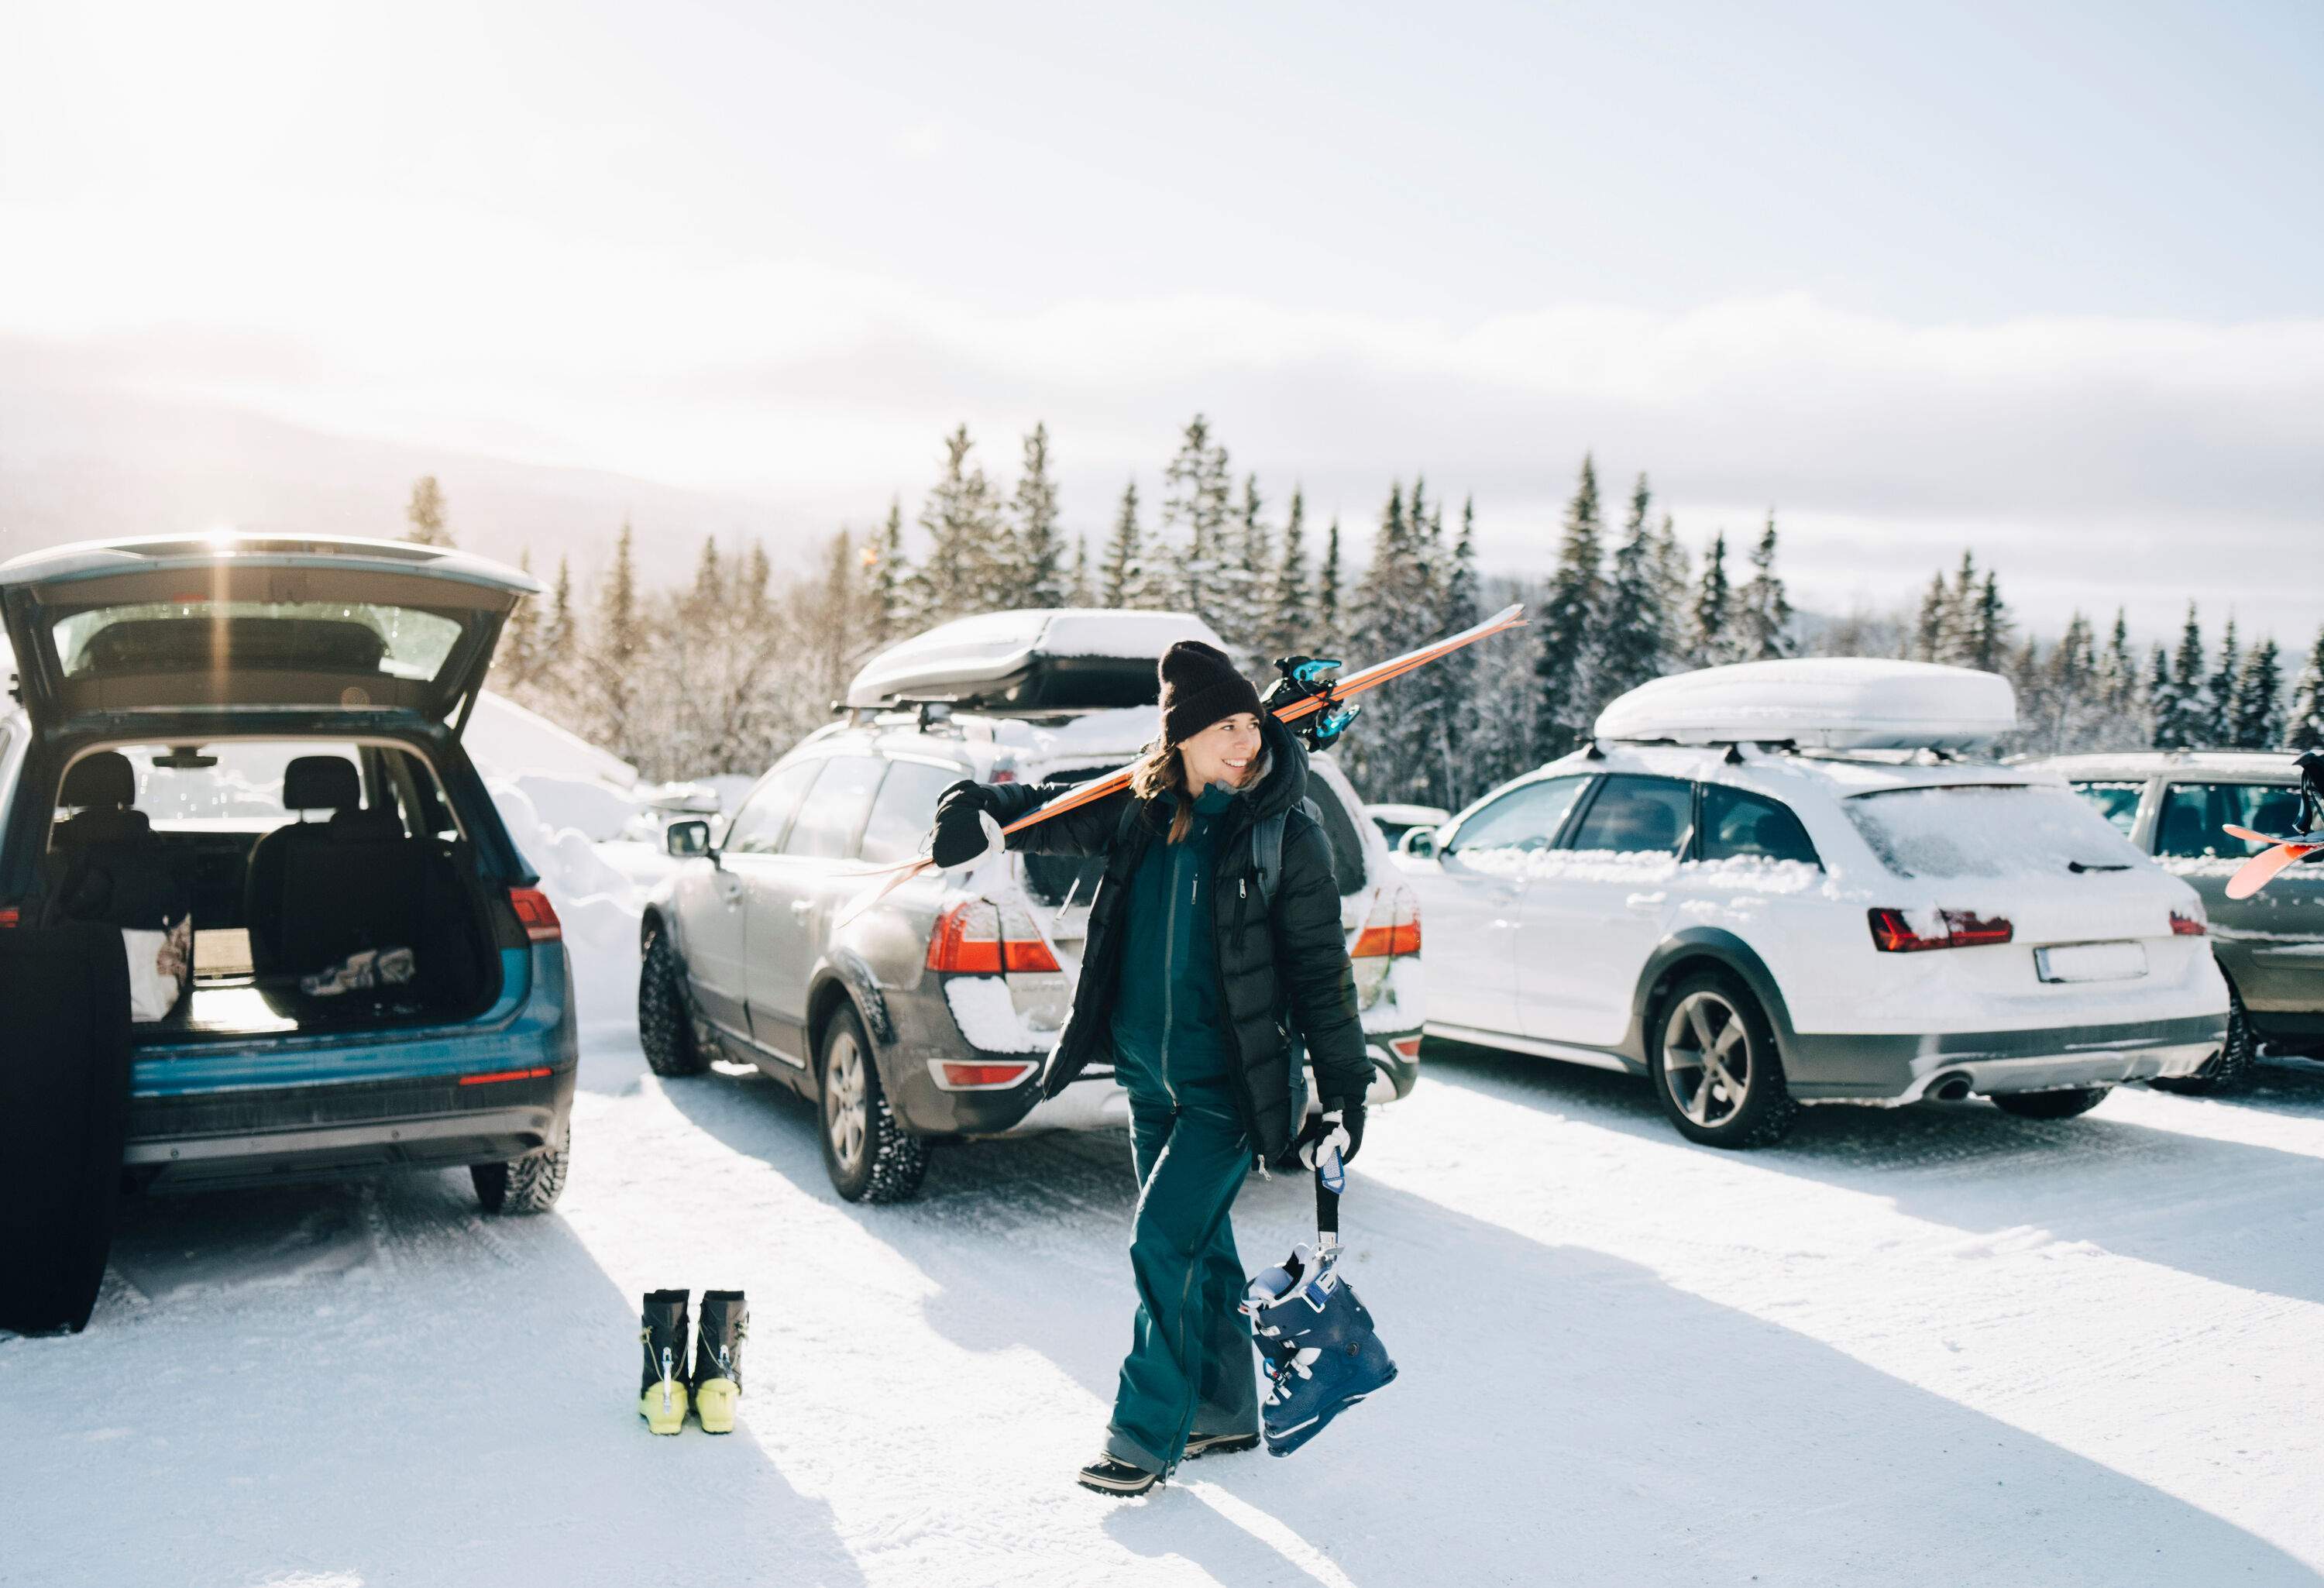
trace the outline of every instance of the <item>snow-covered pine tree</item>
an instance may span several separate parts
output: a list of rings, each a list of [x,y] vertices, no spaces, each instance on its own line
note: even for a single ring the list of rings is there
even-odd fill
[[[1988,569],[1975,588],[1961,641],[1965,653],[1961,664],[1984,670],[2001,671],[2007,657],[2009,638],[2014,623],[1999,594],[1997,575]]]
[[[761,624],[768,616],[772,568],[762,540],[754,538],[737,579],[739,605],[744,622]]]
[[[1793,612],[1783,580],[1773,571],[1779,540],[1773,509],[1769,510],[1762,534],[1748,557],[1753,574],[1739,592],[1738,623],[1742,660],[1775,660],[1795,654],[1796,642],[1792,632]]]
[[[1919,605],[1910,636],[1908,659],[1932,662],[1943,660],[1951,623],[1951,601],[1941,569],[1932,578]]]
[[[2209,714],[2205,703],[2204,648],[2196,605],[2190,601],[2180,642],[2173,656],[2169,689],[2156,694],[2154,705],[2156,747],[2165,749],[2192,749],[2205,742],[2209,727]]]
[[[519,598],[506,623],[504,634],[494,654],[494,687],[504,690],[521,688],[531,679],[538,664],[540,622],[540,597],[530,596]],[[531,572],[530,547],[521,548],[517,567],[528,575]]]
[[[1426,522],[1416,522],[1399,482],[1392,485],[1373,544],[1370,561],[1357,583],[1350,648],[1368,662],[1413,648],[1434,632],[1437,595],[1427,557]],[[1370,800],[1425,799],[1430,790],[1433,732],[1425,679],[1417,679],[1388,686],[1368,702],[1364,727],[1348,741],[1344,758],[1360,790]],[[1425,496],[1416,491],[1414,505],[1425,514]]]
[[[915,620],[925,624],[992,607],[1011,587],[1009,549],[997,495],[981,466],[969,461],[973,443],[964,422],[944,439],[945,456],[937,482],[927,496],[918,521],[930,540],[926,559],[914,574]]]
[[[1108,609],[1146,605],[1145,546],[1138,517],[1139,499],[1134,478],[1126,484],[1104,555],[1102,570],[1101,605]]]
[[[1480,789],[1470,775],[1471,740],[1475,722],[1478,653],[1471,648],[1450,653],[1426,669],[1432,675],[1427,710],[1434,754],[1430,771],[1432,803],[1457,811]],[[1480,584],[1475,557],[1473,495],[1464,499],[1457,540],[1441,562],[1434,632],[1422,636],[1422,642],[1471,628],[1480,620]]]
[[[1714,666],[1735,660],[1733,594],[1726,569],[1726,549],[1723,531],[1716,531],[1706,551],[1689,614],[1687,660],[1692,667]]]
[[[2320,629],[2294,685],[2282,742],[2282,747],[2297,752],[2324,748],[2324,629]]]
[[[729,594],[726,585],[726,570],[718,550],[715,534],[705,538],[693,584],[685,599],[685,606],[687,611],[707,613],[715,609],[724,602]]]
[[[1014,573],[1003,583],[1010,587],[991,593],[992,605],[1003,608],[1016,606],[1051,608],[1065,603],[1064,549],[1058,528],[1058,494],[1049,466],[1049,443],[1045,423],[1038,421],[1034,429],[1023,439],[1023,465],[1011,500]]]
[[[1663,616],[1665,651],[1657,665],[1657,673],[1681,670],[1689,665],[1688,616],[1692,589],[1692,573],[1688,553],[1677,537],[1672,514],[1664,512],[1653,538],[1651,562],[1658,607]]]
[[[1671,646],[1655,540],[1649,518],[1651,493],[1646,475],[1640,473],[1634,486],[1622,538],[1614,553],[1600,645],[1599,706],[1659,675]]]
[[[1153,559],[1157,586],[1153,605],[1194,612],[1220,628],[1222,618],[1232,618],[1220,608],[1220,592],[1230,583],[1231,549],[1226,543],[1231,485],[1226,449],[1213,439],[1207,418],[1198,412],[1185,428],[1179,449],[1165,470],[1165,494]]]
[[[2216,666],[2204,681],[2200,707],[2201,714],[2201,743],[2215,746],[2232,746],[2236,742],[2236,688],[2241,660],[2236,623],[2231,612],[2224,630]]]
[[[1341,527],[1336,513],[1328,525],[1325,553],[1320,571],[1311,640],[1313,654],[1337,655],[1342,649],[1342,563]]]
[[[1089,558],[1088,534],[1084,531],[1077,533],[1068,602],[1074,607],[1087,607],[1093,605],[1092,571]]]
[[[586,736],[625,759],[636,761],[638,746],[633,736],[640,658],[646,640],[640,607],[634,558],[632,526],[625,518],[617,540],[613,563],[599,593],[597,620],[585,653],[585,675],[595,732]]]
[[[890,507],[870,548],[870,597],[867,605],[871,638],[881,644],[901,637],[911,626],[910,597],[913,588],[904,550],[900,498],[891,496]]]
[[[2168,725],[2178,721],[2176,687],[2169,651],[2159,642],[2151,646],[2142,696],[2140,719],[2145,743],[2155,749],[2166,749],[2175,747],[2165,736]]]
[[[1238,646],[1263,649],[1259,637],[1269,614],[1268,598],[1274,572],[1275,553],[1272,531],[1262,517],[1263,504],[1254,473],[1247,473],[1232,515],[1231,538],[1235,545],[1220,603],[1235,627],[1223,632]]]
[[[1585,453],[1574,494],[1567,504],[1558,561],[1540,617],[1541,648],[1536,659],[1537,707],[1536,750],[1553,759],[1577,746],[1589,733],[1594,718],[1598,669],[1597,641],[1603,619],[1605,597],[1600,510],[1593,458]]]
[[[540,675],[562,676],[570,666],[577,646],[577,619],[568,557],[560,553],[557,577],[553,586],[550,612],[541,638]]]
[[[447,526],[446,501],[436,475],[420,476],[414,484],[405,512],[409,527],[405,539],[413,543],[450,548],[455,543]]]
[[[1264,661],[1300,653],[1317,654],[1311,647],[1314,619],[1309,589],[1304,525],[1304,492],[1296,485],[1287,509],[1281,546],[1268,581],[1260,628]]]
[[[2232,697],[2232,743],[2239,749],[2256,750],[2273,748],[2280,743],[2283,727],[2281,667],[2278,649],[2271,636],[2264,636],[2246,653],[2237,673]]]
[[[2145,741],[2146,735],[2137,720],[2139,703],[2139,671],[2131,650],[2125,611],[2119,607],[2105,648],[2097,660],[2097,720],[2094,748],[2123,749]]]

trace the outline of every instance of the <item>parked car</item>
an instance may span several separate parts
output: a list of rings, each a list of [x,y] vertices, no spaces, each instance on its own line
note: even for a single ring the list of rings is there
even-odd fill
[[[917,1192],[932,1146],[976,1137],[1126,1124],[1129,1101],[1108,1066],[1092,1066],[1055,1100],[1039,1097],[1045,1060],[1068,1006],[1100,862],[1021,854],[995,856],[963,876],[927,872],[841,926],[835,919],[866,888],[866,871],[919,853],[942,789],[961,779],[1076,782],[1133,760],[1154,731],[1155,659],[1176,638],[1215,638],[1197,619],[1153,612],[993,614],[934,631],[868,664],[844,718],[814,734],[761,778],[713,844],[710,824],[678,822],[669,830],[678,868],[650,897],[642,925],[640,1026],[650,1063],[665,1076],[699,1072],[715,1056],[752,1065],[819,1103],[823,1155],[835,1187],[847,1199],[900,1200]],[[1333,845],[1380,1103],[1404,1095],[1416,1074],[1422,1020],[1416,905],[1344,776],[1328,754],[1312,760],[1308,800]],[[940,686],[943,701],[899,697]]]
[[[1451,812],[1442,808],[1407,803],[1367,804],[1365,813],[1380,830],[1386,842],[1392,847],[1399,844],[1405,833],[1417,826],[1435,827],[1450,820]]]
[[[537,1213],[555,1201],[566,1174],[577,1042],[560,925],[472,766],[460,736],[505,617],[538,585],[527,575],[448,549],[326,536],[214,535],[69,545],[0,564],[0,600],[15,662],[17,706],[0,718],[0,923],[24,940],[58,925],[91,921],[144,933],[168,907],[128,902],[175,899],[190,909],[191,976],[162,1013],[133,1025],[125,1165],[133,1182],[167,1189],[466,1165],[487,1210]],[[410,977],[366,986],[346,963],[360,951],[407,948]]]
[[[1691,1140],[1750,1146],[1780,1137],[1799,1102],[1897,1103],[1979,1095],[2028,1118],[2065,1118],[2089,1110],[2122,1081],[2191,1076],[2221,1048],[2227,1007],[2195,891],[2142,854],[2051,773],[1956,758],[2015,721],[2002,679],[1901,661],[1792,661],[1718,669],[1649,685],[1608,708],[1595,743],[1482,798],[1442,828],[1408,834],[1399,860],[1418,890],[1431,935],[1429,1032],[1649,1076],[1667,1117]]]
[[[2292,757],[2266,752],[2151,752],[2066,756],[2041,763],[2067,780],[2139,849],[2197,890],[2209,915],[2211,947],[2228,984],[2231,1001],[2227,1038],[2218,1057],[2194,1076],[2156,1084],[2196,1093],[2230,1089],[2245,1081],[2263,1046],[2273,1055],[2324,1057],[2324,872],[2313,866],[2292,866],[2251,899],[2227,899],[2224,884],[2244,860],[2262,847],[2226,835],[2224,826],[2230,823],[2261,832],[2289,835],[2299,807],[2299,774]]]

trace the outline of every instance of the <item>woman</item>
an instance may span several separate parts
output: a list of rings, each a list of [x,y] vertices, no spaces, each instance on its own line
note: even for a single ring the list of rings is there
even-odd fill
[[[1363,1040],[1328,839],[1304,805],[1307,753],[1217,648],[1182,641],[1160,660],[1161,735],[1135,769],[1130,789],[1008,836],[1007,846],[1050,854],[1104,855],[1072,1006],[1047,1068],[1046,1094],[1054,1097],[1092,1061],[1111,1059],[1131,1103],[1133,1159],[1140,1187],[1130,1255],[1139,1303],[1103,1453],[1078,1474],[1084,1487],[1121,1497],[1146,1493],[1185,1457],[1252,1448],[1259,1429],[1251,1348],[1237,1306],[1245,1282],[1228,1214],[1253,1161],[1276,1159],[1292,1143],[1295,1074],[1291,1034],[1304,1039],[1324,1111],[1296,1140],[1305,1162],[1328,1140],[1351,1159],[1360,1143],[1370,1066]],[[1001,827],[1065,791],[1066,786],[960,783],[940,799],[931,855],[941,867],[973,863],[1003,843]],[[1259,882],[1252,831],[1273,815],[1283,818],[1280,869],[1268,899]]]

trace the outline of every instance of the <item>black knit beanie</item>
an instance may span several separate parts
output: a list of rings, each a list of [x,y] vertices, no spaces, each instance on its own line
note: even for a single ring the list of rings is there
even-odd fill
[[[1174,643],[1162,657],[1158,665],[1164,743],[1176,744],[1226,717],[1240,713],[1260,714],[1261,708],[1258,692],[1221,650],[1199,641],[1183,641]]]

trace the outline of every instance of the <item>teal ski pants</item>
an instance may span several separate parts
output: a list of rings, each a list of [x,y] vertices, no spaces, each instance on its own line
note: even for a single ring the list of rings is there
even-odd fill
[[[1252,1163],[1252,1149],[1222,1066],[1198,1078],[1180,1075],[1176,1061],[1166,1087],[1157,1057],[1117,1040],[1117,1069],[1131,1103],[1133,1159],[1140,1186],[1130,1252],[1139,1300],[1130,1350],[1121,1370],[1105,1454],[1151,1472],[1167,1473],[1176,1465],[1190,1433],[1256,1435],[1259,1427],[1254,1358],[1247,1324],[1237,1309],[1246,1281],[1233,1240],[1229,1212]]]

